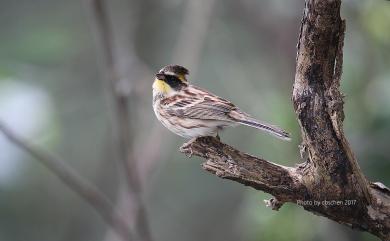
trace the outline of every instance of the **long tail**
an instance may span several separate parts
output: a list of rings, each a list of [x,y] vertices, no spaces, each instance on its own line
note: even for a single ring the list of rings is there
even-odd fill
[[[290,134],[278,127],[274,126],[270,124],[264,123],[262,123],[254,118],[248,117],[244,119],[237,120],[238,123],[248,126],[253,127],[257,129],[263,130],[281,139],[289,141],[290,140],[291,140]]]

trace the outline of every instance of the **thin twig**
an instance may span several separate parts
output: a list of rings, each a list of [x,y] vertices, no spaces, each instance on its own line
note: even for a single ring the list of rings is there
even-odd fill
[[[67,186],[82,198],[100,214],[105,222],[109,225],[125,240],[132,240],[132,234],[126,222],[120,213],[116,211],[113,205],[107,197],[95,186],[81,176],[72,168],[59,158],[50,153],[31,144],[17,135],[2,123],[0,121],[0,130],[8,139],[11,142],[28,153],[41,163],[55,175]]]
[[[131,87],[129,80],[120,77],[119,70],[115,62],[113,42],[114,35],[110,26],[107,10],[103,0],[91,0],[90,5],[94,15],[94,24],[96,29],[99,33],[99,37],[101,41],[102,49],[106,63],[107,69],[107,76],[114,107],[115,129],[116,140],[119,147],[118,156],[119,160],[123,166],[128,185],[129,196],[134,206],[134,236],[139,240],[146,241],[150,241],[151,237],[145,208],[142,201],[141,192],[142,192],[138,172],[137,164],[133,156],[132,149],[133,145],[131,135],[129,99]]]

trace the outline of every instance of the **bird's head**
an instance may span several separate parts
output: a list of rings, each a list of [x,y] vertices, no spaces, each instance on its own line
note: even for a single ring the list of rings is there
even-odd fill
[[[187,86],[188,86],[188,82],[185,76],[189,74],[189,71],[185,68],[181,66],[177,65],[168,65],[161,69],[156,75],[155,82],[154,80],[153,87],[153,91],[156,93],[161,94],[165,96],[170,95],[178,91]]]

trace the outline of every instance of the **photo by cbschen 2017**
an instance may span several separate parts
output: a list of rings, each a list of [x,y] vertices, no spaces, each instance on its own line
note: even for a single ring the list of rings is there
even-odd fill
[[[327,240],[348,241],[390,240],[390,150],[387,145],[390,134],[390,68],[390,1],[364,1],[328,0],[254,1],[216,0],[108,1],[100,0],[66,1],[53,0],[21,1],[0,0],[0,26],[2,31],[0,47],[0,240],[59,241],[63,240],[86,241],[204,241],[323,241]]]

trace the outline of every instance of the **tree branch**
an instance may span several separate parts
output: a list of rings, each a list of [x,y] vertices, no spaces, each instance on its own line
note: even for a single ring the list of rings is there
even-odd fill
[[[228,145],[222,143],[217,139],[213,137],[200,137],[195,141],[184,144],[180,149],[180,151],[189,155],[194,155],[208,159],[202,166],[204,169],[222,178],[236,181],[243,184],[269,193],[273,195],[281,202],[294,202],[300,195],[305,193],[304,189],[300,181],[301,175],[297,173],[295,169],[276,164],[241,152]]]
[[[310,161],[316,164],[309,166],[317,168],[317,179],[326,179],[334,173],[338,173],[333,179],[326,182],[329,186],[336,187],[334,197],[347,196],[345,185],[350,184],[351,180],[347,180],[347,175],[354,171],[354,182],[358,183],[357,187],[364,195],[368,204],[371,199],[367,190],[367,183],[360,171],[342,129],[342,122],[344,118],[342,96],[339,90],[339,84],[341,72],[341,59],[336,60],[342,53],[342,45],[345,25],[340,16],[340,7],[341,1],[324,1],[320,3],[313,1],[307,1],[302,23],[301,36],[299,40],[296,73],[293,94],[294,107],[302,130],[303,143],[310,152]],[[347,191],[355,192],[355,188]]]
[[[77,173],[63,161],[51,154],[34,146],[15,134],[2,123],[0,121],[0,130],[8,139],[11,142],[28,153],[41,163],[55,175],[67,186],[82,198],[101,215],[104,221],[114,229],[117,234],[121,236],[123,240],[132,240],[132,233],[122,215],[115,210],[115,208],[108,198],[95,186],[89,182]]]
[[[345,26],[345,21],[340,19],[340,10],[341,0],[306,0],[298,46],[296,73],[292,99],[301,129],[303,142],[301,146],[301,152],[306,158],[305,162],[294,168],[284,167],[243,153],[210,137],[199,138],[192,142],[184,144],[180,151],[192,155],[192,154],[208,159],[202,167],[222,178],[230,179],[274,195],[276,199],[269,200],[266,204],[277,210],[285,202],[294,202],[304,207],[304,209],[357,229],[367,231],[385,240],[390,240],[390,191],[382,184],[370,184],[366,179],[361,171],[342,129],[342,123],[344,119],[343,106],[343,97],[339,90],[342,68],[342,51]]]

